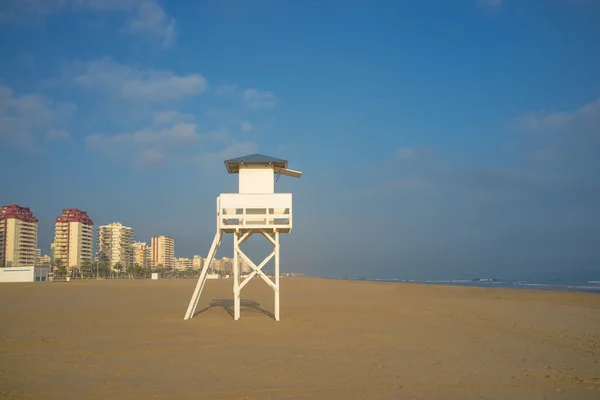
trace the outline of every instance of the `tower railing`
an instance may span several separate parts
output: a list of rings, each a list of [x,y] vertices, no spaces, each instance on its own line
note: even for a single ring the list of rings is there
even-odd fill
[[[292,228],[292,193],[256,194],[235,194],[221,194],[217,200],[217,228],[227,232],[231,232],[237,229],[274,229],[284,232],[290,232]]]

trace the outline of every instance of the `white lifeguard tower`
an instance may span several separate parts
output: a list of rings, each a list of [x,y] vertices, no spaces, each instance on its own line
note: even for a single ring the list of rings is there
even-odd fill
[[[239,174],[239,193],[231,194],[220,194],[216,201],[217,209],[217,220],[216,233],[185,315],[185,320],[193,317],[206,280],[209,267],[221,242],[224,233],[233,233],[234,245],[233,265],[234,321],[240,318],[240,290],[257,274],[274,290],[275,296],[274,314],[276,321],[280,321],[279,295],[280,255],[279,233],[291,233],[292,225],[292,193],[274,193],[274,182],[282,175],[301,178],[302,172],[287,169],[288,161],[258,154],[254,154],[224,161],[229,174]],[[255,233],[260,233],[273,244],[274,250],[257,267],[239,247]],[[252,269],[252,273],[240,283],[239,258],[244,259]],[[275,283],[261,269],[275,256]]]

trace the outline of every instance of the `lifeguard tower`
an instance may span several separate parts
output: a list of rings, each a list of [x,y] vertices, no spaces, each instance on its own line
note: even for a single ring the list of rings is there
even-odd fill
[[[279,290],[280,247],[279,240],[280,233],[290,233],[292,228],[292,193],[275,193],[274,188],[275,181],[282,175],[300,178],[302,173],[287,168],[288,161],[258,154],[254,154],[224,161],[229,174],[239,174],[239,193],[220,194],[216,201],[216,212],[217,216],[216,233],[185,315],[185,320],[193,317],[206,280],[209,267],[221,242],[223,234],[232,233],[234,246],[233,265],[234,321],[240,318],[240,291],[255,275],[259,275],[274,291],[274,313],[276,321],[280,321]],[[258,266],[240,249],[241,245],[255,233],[260,233],[274,246],[274,250]],[[252,269],[252,273],[240,283],[240,261],[242,257]],[[275,259],[275,283],[261,269],[274,257]]]

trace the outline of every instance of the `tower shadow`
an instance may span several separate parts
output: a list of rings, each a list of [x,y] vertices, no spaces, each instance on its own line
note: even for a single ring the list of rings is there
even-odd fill
[[[234,319],[234,299],[215,299],[209,303],[208,307],[196,312],[194,315],[194,317],[214,307],[221,307]],[[260,307],[260,304],[253,300],[240,300],[241,312],[256,312],[261,313],[275,320],[274,314]]]

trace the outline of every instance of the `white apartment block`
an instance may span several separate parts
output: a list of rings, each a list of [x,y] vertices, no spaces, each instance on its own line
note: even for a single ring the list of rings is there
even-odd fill
[[[54,243],[53,244],[53,260],[61,259],[64,266],[71,267],[81,266],[83,262],[92,260],[93,232],[93,222],[89,217],[86,212],[75,208],[63,209],[62,215],[56,218]]]
[[[38,266],[50,267],[51,265],[51,259],[49,255],[42,255],[38,260]]]
[[[179,270],[193,269],[193,260],[189,258],[179,257],[180,258],[176,258],[176,263],[175,268]]]
[[[133,262],[143,268],[151,268],[151,263],[152,259],[151,248],[144,242],[136,242],[132,244],[133,250]]]
[[[192,265],[193,269],[201,269],[203,265],[204,260],[201,256],[197,255],[195,255],[193,256]]]
[[[134,264],[134,249],[132,246],[134,242],[133,228],[125,226],[117,222],[115,222],[108,225],[100,226],[98,230],[98,245],[97,250],[100,260],[109,261],[113,268],[118,262],[124,269]]]
[[[19,206],[15,204],[0,207],[0,264],[9,267],[34,266],[36,263],[37,235],[38,221],[29,208]]]
[[[152,267],[157,268],[161,267],[166,268],[175,268],[174,243],[173,238],[166,236],[156,236],[151,238]]]

